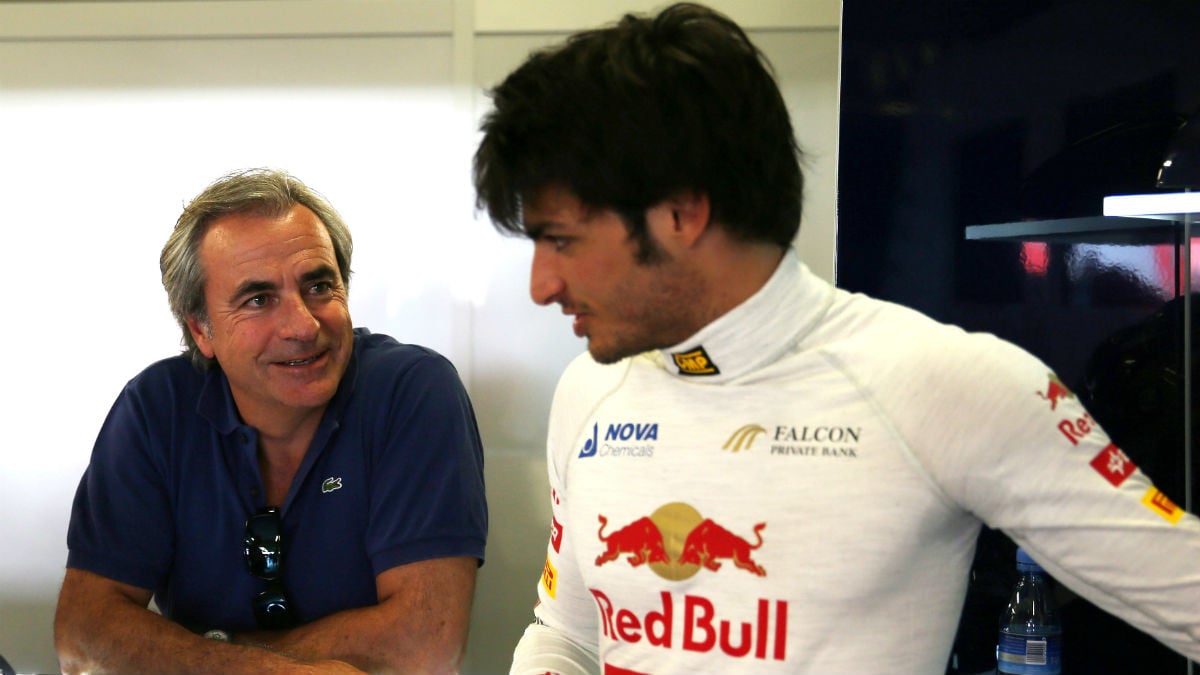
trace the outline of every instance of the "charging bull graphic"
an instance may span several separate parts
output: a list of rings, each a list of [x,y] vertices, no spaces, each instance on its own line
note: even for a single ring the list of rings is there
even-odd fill
[[[1049,403],[1051,410],[1055,410],[1059,402],[1066,399],[1072,399],[1076,397],[1054,373],[1049,373],[1047,389],[1045,392],[1037,391],[1038,396]]]
[[[681,503],[671,503],[659,508],[650,516],[644,516],[605,536],[608,518],[598,514],[600,525],[598,537],[605,546],[595,563],[598,567],[625,555],[631,566],[636,567],[644,564],[661,577],[673,580],[686,579],[702,569],[715,572],[722,568],[724,560],[732,561],[734,567],[761,577],[766,577],[766,569],[752,558],[752,553],[763,546],[762,530],[767,526],[765,522],[754,525],[755,544],[741,537],[709,518],[704,518],[691,506]]]
[[[662,535],[657,525],[648,517],[643,517],[605,537],[603,533],[608,522],[605,516],[599,514],[600,528],[598,534],[600,541],[606,544],[607,548],[596,560],[597,566],[616,559],[623,554],[631,554],[627,559],[633,567],[649,562],[668,562],[669,558],[665,552]]]
[[[758,541],[753,545],[709,519],[705,519],[702,523],[689,533],[678,561],[684,564],[695,564],[712,571],[718,570],[722,565],[717,559],[730,559],[736,567],[749,571],[758,576],[766,576],[766,570],[751,559],[751,551],[760,548],[763,543],[761,532],[766,526],[766,522],[756,524],[753,529]]]

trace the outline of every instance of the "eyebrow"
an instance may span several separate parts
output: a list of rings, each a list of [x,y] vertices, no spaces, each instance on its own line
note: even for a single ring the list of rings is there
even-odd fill
[[[248,280],[239,285],[231,295],[230,300],[236,301],[244,297],[257,294],[266,291],[272,291],[277,289],[278,285],[272,281]],[[323,264],[301,275],[300,279],[301,283],[307,283],[319,280],[336,278],[338,274],[334,268],[327,264]]]
[[[230,297],[230,302],[233,303],[244,297],[260,293],[261,292],[275,290],[278,286],[273,282],[254,280],[250,280],[244,282],[237,287]]]
[[[300,280],[305,283],[318,280],[337,278],[339,273],[331,266],[327,264],[323,264],[301,275]]]
[[[527,237],[532,240],[537,240],[547,235],[547,232],[562,229],[563,225],[554,221],[537,221],[533,222],[526,222],[524,225],[524,230]]]

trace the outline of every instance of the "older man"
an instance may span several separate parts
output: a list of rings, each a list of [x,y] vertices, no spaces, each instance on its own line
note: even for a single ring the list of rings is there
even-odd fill
[[[352,326],[347,300],[352,244],[348,229],[325,199],[286,173],[256,169],[223,177],[187,205],[161,255],[163,281],[188,353],[153,364],[128,383],[103,425],[74,503],[68,538],[70,552],[56,617],[56,644],[64,673],[452,672],[462,658],[477,567],[483,559],[487,522],[480,441],[471,405],[453,367],[437,353]],[[162,615],[147,609],[153,597]]]

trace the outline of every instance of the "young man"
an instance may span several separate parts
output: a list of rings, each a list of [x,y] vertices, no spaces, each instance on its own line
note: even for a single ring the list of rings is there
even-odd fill
[[[476,156],[475,179],[479,199],[498,227],[534,241],[530,289],[535,303],[560,305],[589,349],[564,372],[553,400],[548,443],[553,522],[534,620],[515,650],[512,673],[941,673],[946,668],[980,522],[1002,529],[1072,589],[1194,659],[1200,655],[1200,521],[1177,508],[1136,469],[1041,362],[1008,343],[938,324],[908,309],[842,291],[811,275],[790,246],[799,226],[802,180],[790,119],[764,59],[736,24],[704,7],[686,4],[574,36],[561,46],[536,53],[497,87]]]
[[[55,623],[60,664],[65,673],[439,673],[456,671],[463,653],[477,567],[483,559],[487,522],[480,441],[471,404],[450,362],[428,350],[352,327],[347,301],[352,245],[349,230],[326,200],[284,172],[257,170],[229,175],[210,186],[185,209],[161,255],[163,282],[186,343],[187,354],[153,364],[128,383],[103,426],[74,503],[68,537],[70,553]],[[146,608],[153,597],[162,616]]]

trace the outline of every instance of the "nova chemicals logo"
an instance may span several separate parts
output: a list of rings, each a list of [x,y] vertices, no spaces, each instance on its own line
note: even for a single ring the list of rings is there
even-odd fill
[[[658,437],[659,427],[657,423],[650,422],[644,423],[609,423],[601,436],[598,422],[593,425],[591,437],[586,439],[578,456],[582,458],[601,457],[646,458],[652,457]]]
[[[581,458],[591,457],[595,455],[598,449],[598,424],[594,424],[591,438],[586,440],[578,456]]]
[[[757,424],[749,424],[743,426],[734,432],[727,440],[722,447],[723,450],[730,450],[735,453],[744,450],[748,450],[759,435],[766,432],[765,428]]]

